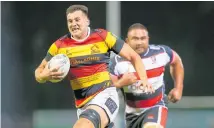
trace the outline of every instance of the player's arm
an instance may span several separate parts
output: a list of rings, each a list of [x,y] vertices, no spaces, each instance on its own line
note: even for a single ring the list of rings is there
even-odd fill
[[[52,69],[49,69],[48,66],[46,66],[48,62],[45,60],[47,59],[43,59],[43,60],[40,65],[39,65],[35,71],[35,76],[36,80],[40,83],[45,83],[45,82],[50,80],[51,79],[60,79],[64,77],[62,77],[63,73],[57,70],[60,68],[58,67]]]
[[[114,86],[118,88],[121,88],[122,87],[118,82],[119,79],[118,76],[111,74],[110,75],[110,76]]]
[[[170,64],[170,72],[172,79],[173,77],[174,83],[174,90],[173,88],[169,94],[169,98],[172,102],[176,102],[180,100],[182,96],[183,89],[184,73],[184,69],[182,61],[179,55],[174,51],[172,51],[173,53],[173,60]],[[173,96],[173,98],[171,94],[174,93]]]
[[[148,82],[146,71],[143,63],[140,56],[127,44],[122,40],[118,38],[110,32],[105,31],[101,30],[100,34],[103,35],[105,35],[105,41],[107,45],[110,49],[112,49],[118,54],[124,58],[131,62],[135,69],[138,74],[138,75],[140,79],[139,84],[141,84],[147,87],[149,92],[154,92],[153,88],[152,87]]]
[[[35,73],[35,79],[40,83],[45,83],[47,79],[46,78],[42,76],[43,71],[46,66],[47,62],[45,59],[43,59],[40,65],[36,68]]]
[[[136,71],[143,83],[143,85],[147,85],[148,83],[147,76],[144,64],[143,63],[140,56],[127,44],[125,42],[119,54],[121,56],[125,58],[129,61],[131,62],[134,67]]]
[[[170,73],[174,81],[174,86],[175,88],[179,88],[179,89],[183,90],[183,86],[184,74],[184,69],[182,61],[179,55],[174,51],[173,50],[174,59],[172,63],[170,65]]]
[[[44,83],[49,80],[52,79],[61,79],[63,74],[63,73],[58,71],[59,67],[53,68],[54,69],[49,69],[48,66],[45,65],[47,65],[49,60],[55,55],[57,54],[58,49],[56,45],[56,43],[53,43],[49,49],[46,56],[42,61],[40,65],[36,68],[35,73],[35,79],[40,83]]]
[[[136,82],[137,82],[137,77],[132,73],[124,73],[120,78],[112,74],[111,75],[111,79],[113,83],[114,86],[118,88],[120,88],[124,86],[130,85]]]
[[[129,72],[122,74],[121,75],[118,71],[117,60],[117,55],[115,55],[115,56],[111,58],[109,63],[110,75],[112,81],[114,86],[118,88],[122,88],[121,87],[129,85],[135,83],[137,81],[137,77],[132,73],[127,73]]]

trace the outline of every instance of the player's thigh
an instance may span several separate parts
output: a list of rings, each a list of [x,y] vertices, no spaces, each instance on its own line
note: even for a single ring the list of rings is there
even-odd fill
[[[156,106],[158,107],[154,107],[150,109],[145,112],[145,117],[143,121],[143,128],[164,128],[166,127],[166,123],[168,114],[168,109],[166,107],[162,106]]]
[[[165,128],[161,125],[153,122],[146,122],[148,123],[144,124],[143,128]]]
[[[87,104],[90,105],[95,105],[100,107],[104,111],[106,116],[107,116],[108,121],[107,124],[108,124],[112,122],[113,122],[116,117],[117,113],[118,115],[119,105],[119,99],[117,91],[115,87],[111,87],[107,88],[94,97],[93,100],[92,100]],[[106,121],[104,117],[104,120],[100,120],[105,122],[101,122],[105,124],[106,124]],[[102,119],[102,114],[101,117]]]
[[[87,118],[96,126],[101,125],[102,127],[106,126],[114,120],[118,112],[119,106],[119,101],[117,92],[115,87],[109,87],[98,94],[89,102],[86,104],[84,108],[78,110],[78,117],[82,117]],[[95,116],[92,118],[87,116],[91,116],[91,115]],[[92,113],[93,114],[88,114],[88,113]]]

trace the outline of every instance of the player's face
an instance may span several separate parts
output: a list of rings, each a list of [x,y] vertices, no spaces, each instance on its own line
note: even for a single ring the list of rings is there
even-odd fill
[[[145,52],[147,50],[149,42],[149,38],[147,30],[143,29],[132,29],[132,30],[128,32],[128,36],[126,40],[127,43],[139,54]]]
[[[73,37],[74,38],[78,39],[82,39],[86,37],[87,35],[89,23],[89,19],[88,18],[82,11],[79,10],[72,13],[69,13],[67,16],[67,23],[69,31]]]

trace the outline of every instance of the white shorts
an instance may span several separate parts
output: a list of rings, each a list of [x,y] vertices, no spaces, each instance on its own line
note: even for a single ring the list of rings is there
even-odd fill
[[[92,105],[96,105],[104,109],[107,114],[110,121],[109,123],[110,123],[114,120],[118,113],[119,107],[119,101],[118,94],[116,88],[117,87],[109,87],[102,91],[98,94],[91,100],[85,105],[83,106],[85,107],[79,108],[77,110],[77,115],[79,119],[79,115],[84,111],[85,111],[87,106]]]

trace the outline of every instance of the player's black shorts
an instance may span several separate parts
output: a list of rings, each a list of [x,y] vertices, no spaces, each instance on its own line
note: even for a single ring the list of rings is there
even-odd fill
[[[140,115],[130,114],[127,113],[126,116],[126,120],[127,128],[143,128],[143,125],[148,122],[158,123],[159,124],[163,126],[164,127],[165,127],[168,113],[168,109],[164,106],[155,106],[147,110],[141,114]]]

